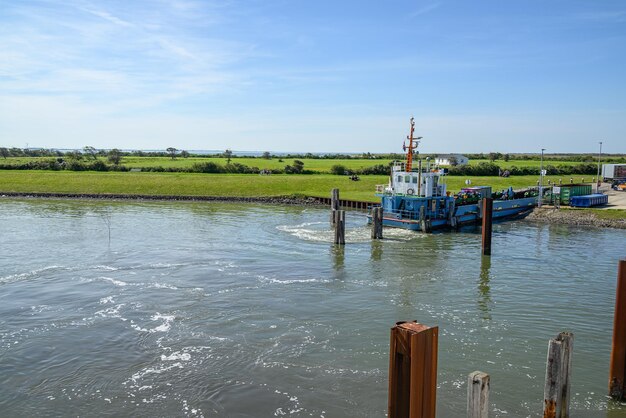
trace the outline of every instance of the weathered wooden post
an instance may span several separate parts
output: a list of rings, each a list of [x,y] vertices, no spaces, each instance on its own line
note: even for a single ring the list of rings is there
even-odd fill
[[[334,210],[333,212],[335,216],[334,219],[334,244],[345,245],[345,210]]]
[[[383,239],[383,207],[377,207],[372,209],[372,222],[371,239]]]
[[[438,327],[430,327],[420,324],[413,322],[398,322],[391,330],[390,349],[388,418],[435,418],[436,404],[437,359],[438,337]]]
[[[610,362],[609,381],[609,395],[618,400],[624,399],[626,394],[625,386],[626,378],[626,259],[619,260],[618,267],[617,282],[612,346]]]
[[[467,402],[467,418],[488,418],[489,404],[490,378],[489,374],[479,371],[470,372],[468,379]]]
[[[331,214],[330,218],[331,220],[331,224],[334,225],[335,221],[335,211],[339,210],[340,208],[339,193],[339,189],[335,188],[331,190]]]
[[[544,397],[543,414],[544,418],[565,418],[569,417],[569,406],[571,363],[574,337],[572,333],[566,332],[560,332],[557,337],[549,341],[546,369],[546,377],[544,389]]]
[[[483,198],[482,201],[482,255],[491,255],[492,224],[493,198]]]

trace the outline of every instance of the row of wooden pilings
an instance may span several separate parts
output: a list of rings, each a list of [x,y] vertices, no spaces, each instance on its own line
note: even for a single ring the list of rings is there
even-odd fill
[[[435,418],[436,406],[438,327],[431,327],[415,322],[399,322],[391,328],[389,374],[388,418]],[[568,332],[561,332],[554,338],[549,340],[547,356],[543,406],[543,418],[569,418],[569,405],[574,335]],[[609,371],[609,395],[619,401],[626,399],[626,259],[619,261],[612,346]],[[467,400],[467,418],[486,418],[489,414],[489,395],[491,383],[489,374],[479,371],[474,371],[468,375]]]

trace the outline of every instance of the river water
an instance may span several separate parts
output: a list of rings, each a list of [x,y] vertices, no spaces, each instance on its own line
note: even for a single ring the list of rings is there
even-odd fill
[[[491,415],[504,417],[537,416],[541,413],[547,341],[563,329],[575,333],[571,404],[574,416],[613,416],[626,407],[606,399],[617,261],[626,254],[626,231],[513,222],[494,225],[493,257],[480,258],[480,234],[473,230],[428,235],[386,228],[384,242],[371,242],[363,213],[348,213],[347,245],[343,249],[332,246],[328,210],[312,207],[202,203],[147,203],[0,199],[0,416],[270,417],[283,415],[325,417],[380,417],[386,414],[389,331],[397,320],[413,320],[439,326],[438,417],[465,416],[467,374],[477,369],[491,374]]]

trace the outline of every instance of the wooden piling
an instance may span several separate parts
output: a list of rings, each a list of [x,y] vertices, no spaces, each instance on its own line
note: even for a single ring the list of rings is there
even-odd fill
[[[383,207],[376,207],[372,209],[372,220],[371,239],[383,239]]]
[[[391,328],[390,350],[388,418],[435,418],[436,402],[437,358],[438,338],[438,327],[431,327],[413,322],[400,322]]]
[[[332,189],[331,194],[331,205],[330,203],[331,209],[331,224],[333,224],[334,226],[335,220],[335,211],[339,210],[340,208],[339,193],[339,189],[335,188],[336,189]]]
[[[488,418],[489,405],[490,375],[480,371],[475,371],[470,373],[468,379],[467,402],[467,418]]]
[[[482,201],[482,255],[491,255],[492,224],[493,198],[483,198]]]
[[[618,400],[623,400],[626,396],[625,384],[626,380],[626,259],[619,260],[618,268],[614,317],[612,347],[611,352],[609,376],[609,395]]]
[[[565,418],[569,417],[570,378],[571,372],[571,361],[574,337],[572,333],[566,332],[562,332],[555,338],[550,340],[548,350],[546,369],[546,377],[544,389],[544,397],[543,414],[544,418]]]
[[[345,245],[345,210],[333,210],[334,215],[334,243],[340,245]]]

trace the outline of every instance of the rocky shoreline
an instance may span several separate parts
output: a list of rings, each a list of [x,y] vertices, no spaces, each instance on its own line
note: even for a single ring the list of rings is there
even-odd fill
[[[550,207],[551,208],[535,208],[528,216],[524,218],[527,221],[540,222],[571,225],[609,228],[626,229],[626,219],[607,219],[599,218],[594,212],[583,209],[563,209],[561,210]]]
[[[70,193],[12,192],[0,192],[0,198],[4,197],[13,198],[40,198],[63,199],[80,199],[103,200],[126,200],[149,201],[198,201],[221,202],[233,202],[252,203],[275,204],[300,205],[321,205],[325,204],[321,200],[314,197],[293,197],[289,196],[277,197],[240,197],[218,196],[197,196],[183,195],[179,196],[171,195],[149,195],[127,194],[74,194]]]

